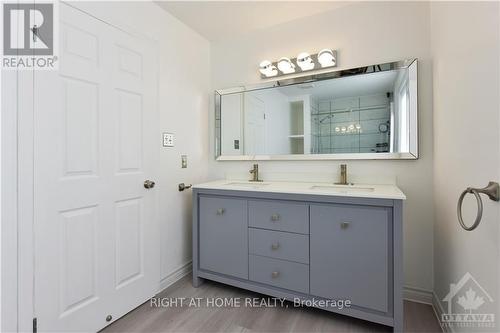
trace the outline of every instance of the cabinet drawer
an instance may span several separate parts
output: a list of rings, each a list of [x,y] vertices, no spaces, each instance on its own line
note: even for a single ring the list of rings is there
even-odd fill
[[[247,213],[247,204],[245,200],[214,197],[200,197],[199,204],[199,268],[211,271],[241,278],[248,279],[248,236]]]
[[[308,293],[309,289],[309,266],[304,264],[297,263],[281,260],[252,255],[249,255],[249,261],[250,273],[249,271],[250,280],[278,287],[304,293]]]
[[[309,262],[309,237],[306,235],[296,234],[284,232],[249,228],[249,246],[250,254],[253,254],[270,257],[279,259],[283,259],[308,264]]]
[[[382,207],[339,205],[311,205],[310,265],[311,295],[332,299],[350,299],[353,305],[383,312],[388,312],[390,308],[389,291],[389,275],[392,270],[392,230],[391,226],[392,212],[390,208]]]
[[[292,232],[305,234],[309,234],[309,212],[308,205],[304,203],[283,202],[273,201],[249,201],[249,226],[254,227],[275,230]]]

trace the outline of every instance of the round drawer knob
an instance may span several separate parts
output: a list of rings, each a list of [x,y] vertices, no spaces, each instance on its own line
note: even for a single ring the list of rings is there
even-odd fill
[[[272,215],[271,216],[271,221],[279,221],[280,219],[280,215],[278,214],[274,214]]]
[[[220,208],[218,209],[217,210],[217,215],[223,215],[225,211],[225,209],[224,208]]]
[[[273,279],[278,278],[280,274],[278,271],[273,271],[271,275]]]
[[[272,244],[271,247],[272,250],[277,250],[280,246],[279,242],[276,242]]]

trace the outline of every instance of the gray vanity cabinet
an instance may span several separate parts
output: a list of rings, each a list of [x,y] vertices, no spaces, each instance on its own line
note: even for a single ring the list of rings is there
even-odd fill
[[[254,291],[263,294],[295,301],[301,301],[326,310],[391,326],[397,331],[401,331],[403,320],[402,277],[402,200],[321,195],[278,193],[238,190],[195,188],[193,194],[193,283],[195,287],[207,279]],[[353,306],[340,308],[330,303],[323,305],[317,301],[340,301],[349,300]]]
[[[389,290],[391,267],[389,260],[392,246],[390,224],[392,218],[390,209],[383,207],[344,205],[311,205],[310,232],[310,276],[311,294],[326,298],[349,299],[353,305],[385,313],[389,311],[390,299],[391,294]]]
[[[210,271],[240,278],[248,279],[248,237],[247,214],[247,200],[213,197],[201,197],[199,201],[200,217],[200,235],[199,239],[200,257],[200,268]]]

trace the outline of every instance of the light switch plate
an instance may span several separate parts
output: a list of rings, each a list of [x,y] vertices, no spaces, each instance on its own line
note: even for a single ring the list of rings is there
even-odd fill
[[[163,146],[166,147],[174,147],[174,134],[172,133],[163,133]]]

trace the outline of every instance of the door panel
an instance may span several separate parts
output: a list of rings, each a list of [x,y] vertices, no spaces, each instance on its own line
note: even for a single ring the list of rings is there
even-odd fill
[[[105,319],[108,314],[115,320],[152,296],[157,290],[159,283],[159,243],[156,216],[156,189],[146,190],[143,185],[145,179],[155,179],[157,160],[155,140],[157,110],[156,106],[155,49],[151,44],[133,37],[62,3],[60,7],[60,71],[39,71],[34,74],[35,173],[34,177],[35,243],[35,311],[40,331],[96,331],[109,324]],[[130,56],[118,58],[117,46],[136,52]],[[121,67],[130,66],[133,76]]]
[[[244,126],[244,155],[266,154],[266,131],[265,108],[265,103],[261,100],[253,96],[246,94],[244,97],[244,117],[245,121]]]
[[[115,232],[116,236],[116,289],[119,289],[139,277],[143,274],[142,268],[143,264],[141,253],[142,244],[142,231],[141,214],[142,206],[140,198],[134,198],[116,203],[116,228]]]
[[[62,316],[66,315],[80,307],[89,305],[97,300],[96,280],[97,266],[98,261],[96,248],[97,242],[97,216],[98,206],[89,207],[70,210],[60,214],[61,239],[60,250],[62,260],[60,273],[61,289]],[[78,261],[73,259],[78,258]]]
[[[98,86],[95,82],[87,82],[72,78],[62,78],[63,82],[64,114],[65,119],[64,128],[64,176],[97,175],[98,157],[98,104],[99,100],[98,95],[99,91]]]
[[[142,139],[143,135],[142,130],[142,95],[126,91],[116,90],[116,96],[118,108],[118,135],[117,142],[119,155],[118,162],[118,170],[121,172],[140,171],[142,162]]]

